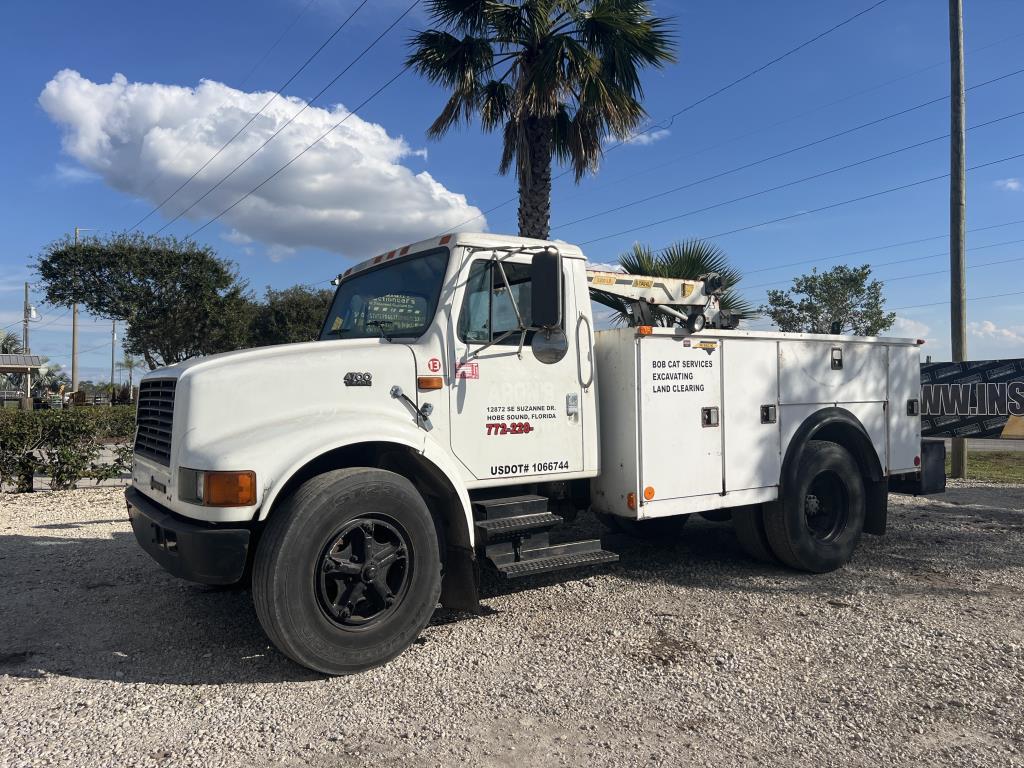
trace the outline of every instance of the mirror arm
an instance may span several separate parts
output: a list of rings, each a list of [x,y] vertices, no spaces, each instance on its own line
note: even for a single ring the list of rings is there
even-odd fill
[[[505,287],[517,319],[519,330],[523,331],[527,330],[524,325],[521,313],[511,289],[502,262],[495,257],[494,262],[498,267]]]

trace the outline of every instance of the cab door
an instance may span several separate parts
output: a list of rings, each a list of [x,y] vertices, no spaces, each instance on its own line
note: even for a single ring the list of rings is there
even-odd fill
[[[572,291],[563,290],[562,331],[529,330],[524,334],[519,330],[519,315],[526,327],[531,326],[532,279],[530,254],[478,251],[463,264],[455,297],[450,388],[450,431],[452,451],[478,481],[552,480],[583,471],[583,399],[574,337],[569,333],[561,357],[551,353],[551,339],[564,334],[565,318],[577,317]],[[562,260],[562,286],[572,285],[568,260]],[[537,353],[534,349],[534,336],[539,334]]]

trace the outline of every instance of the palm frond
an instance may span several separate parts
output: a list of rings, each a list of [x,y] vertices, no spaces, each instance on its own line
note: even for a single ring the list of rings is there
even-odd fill
[[[758,315],[756,307],[739,293],[736,287],[742,278],[741,272],[730,264],[727,254],[721,248],[708,241],[694,238],[676,242],[656,253],[647,245],[635,243],[630,250],[620,255],[619,264],[626,273],[668,278],[694,280],[709,272],[716,272],[722,277],[724,289],[720,299],[721,307],[730,311],[740,319],[750,319]]]

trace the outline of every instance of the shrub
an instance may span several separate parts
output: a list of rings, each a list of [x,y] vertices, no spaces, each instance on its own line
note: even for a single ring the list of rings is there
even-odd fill
[[[9,410],[0,411],[0,483],[13,485],[17,492],[33,491],[33,478],[37,473],[50,476],[52,490],[70,489],[82,479],[106,480],[131,469],[131,444],[135,428],[135,409],[131,405],[110,408],[75,408],[29,412]],[[98,462],[103,447],[113,448],[115,455],[113,462]]]

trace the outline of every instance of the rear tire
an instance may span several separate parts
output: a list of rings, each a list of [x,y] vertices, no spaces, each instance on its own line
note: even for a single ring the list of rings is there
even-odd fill
[[[763,563],[778,564],[778,559],[773,553],[765,531],[763,510],[762,505],[750,505],[732,509],[731,516],[735,533],[742,549],[753,559]]]
[[[410,481],[392,472],[366,468],[349,468],[328,472],[308,480],[271,515],[254,560],[252,592],[257,615],[268,637],[279,650],[298,664],[326,674],[350,674],[383,664],[401,653],[415,640],[434,612],[440,594],[441,567],[436,526],[425,503]]]
[[[785,495],[781,502],[765,506],[764,514],[765,531],[773,552],[784,563],[796,569],[818,573],[832,571],[844,565],[851,559],[862,534],[866,512],[864,481],[859,467],[850,452],[838,444],[822,441],[810,441],[805,448],[795,475],[796,483],[785,489]]]

